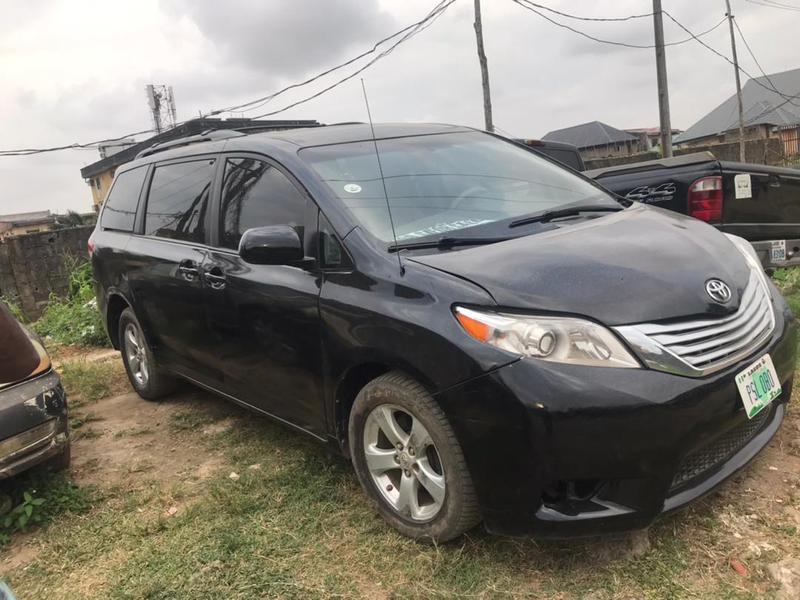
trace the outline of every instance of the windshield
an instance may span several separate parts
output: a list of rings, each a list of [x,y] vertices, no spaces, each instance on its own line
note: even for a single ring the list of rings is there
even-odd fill
[[[566,170],[523,148],[481,132],[462,132],[377,140],[389,204],[398,242],[407,242],[443,235],[475,235],[484,231],[488,225],[566,206],[618,206],[611,196]],[[373,141],[357,142],[308,148],[299,152],[350,211],[358,223],[384,243],[394,241]]]

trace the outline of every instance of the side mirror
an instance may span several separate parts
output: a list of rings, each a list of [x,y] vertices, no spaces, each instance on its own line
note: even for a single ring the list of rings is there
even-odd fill
[[[295,229],[287,225],[275,225],[248,229],[243,234],[239,244],[239,255],[246,263],[266,265],[284,265],[300,261],[304,258],[304,254],[300,238]]]

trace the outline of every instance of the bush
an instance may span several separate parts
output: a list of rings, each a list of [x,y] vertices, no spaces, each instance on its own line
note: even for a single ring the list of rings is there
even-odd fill
[[[67,298],[59,298],[52,294],[47,307],[39,320],[34,323],[32,327],[35,332],[57,345],[104,346],[110,345],[95,301],[94,282],[90,264],[67,258],[67,267],[70,273],[69,291]]]

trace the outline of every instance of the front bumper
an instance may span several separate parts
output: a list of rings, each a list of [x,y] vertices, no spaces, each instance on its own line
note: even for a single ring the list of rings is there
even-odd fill
[[[703,378],[690,378],[647,369],[590,368],[524,359],[441,393],[438,397],[458,436],[480,500],[486,525],[490,532],[562,537],[647,528],[659,515],[678,509],[706,493],[750,461],[764,447],[778,429],[791,392],[795,361],[796,333],[791,313],[782,299],[775,297],[776,325],[771,339],[757,352],[722,371]],[[782,386],[781,396],[751,421],[747,420],[733,376],[767,351],[771,355]]]
[[[781,267],[800,266],[800,239],[788,239],[784,240],[774,240],[778,245],[782,244],[785,252],[785,260],[775,260],[772,253],[773,241],[752,241],[750,242],[765,269],[772,269]]]
[[[45,374],[0,391],[0,479],[8,478],[56,456],[65,451],[69,444],[69,432],[66,396],[57,373],[50,371]]]

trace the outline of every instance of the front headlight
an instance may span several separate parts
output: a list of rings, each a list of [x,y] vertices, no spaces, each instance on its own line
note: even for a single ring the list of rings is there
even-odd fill
[[[748,241],[741,237],[725,233],[728,238],[736,247],[744,257],[750,269],[758,275],[760,281],[767,293],[768,297],[772,298],[767,278],[763,266],[758,257],[753,247]]]
[[[641,366],[611,331],[590,321],[574,318],[518,315],[484,312],[462,307],[455,307],[455,316],[466,332],[476,340],[519,355],[548,361],[593,366],[631,368],[637,368]]]

